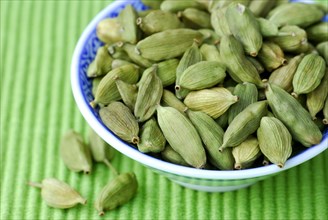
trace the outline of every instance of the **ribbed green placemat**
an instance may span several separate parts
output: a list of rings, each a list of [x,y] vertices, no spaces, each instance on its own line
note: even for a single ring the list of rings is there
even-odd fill
[[[103,163],[95,166],[93,174],[89,176],[68,171],[59,157],[58,148],[61,136],[69,127],[86,135],[88,127],[76,106],[70,89],[70,62],[75,45],[84,28],[97,13],[111,1],[20,0],[1,0],[1,167],[1,219],[100,219],[93,207],[95,196],[112,175]],[[153,172],[121,154],[117,154],[112,164],[120,171],[135,171],[140,184],[138,194],[131,202],[116,210],[107,213],[102,219],[328,219],[328,150],[312,160],[272,178],[265,180],[246,189],[224,193],[211,193],[199,192],[184,188]],[[60,210],[47,207],[40,197],[40,191],[25,184],[28,180],[39,181],[47,177],[55,177],[65,181],[80,191],[90,202],[86,205],[67,210]]]

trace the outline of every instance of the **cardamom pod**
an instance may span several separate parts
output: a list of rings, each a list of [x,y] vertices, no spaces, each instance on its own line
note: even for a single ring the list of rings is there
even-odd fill
[[[162,96],[163,90],[162,82],[156,73],[157,69],[157,66],[152,66],[148,71],[146,70],[143,74],[138,85],[139,87],[138,93],[134,110],[134,114],[139,122],[141,122],[145,121],[151,117],[154,113],[156,110],[157,105],[159,104]]]
[[[266,115],[268,111],[267,108],[267,101],[259,101],[249,105],[232,120],[224,134],[223,143],[218,150],[222,151],[228,147],[233,147],[237,146],[247,139],[247,137],[256,131],[260,125],[261,118]]]
[[[137,43],[136,48],[137,52],[143,57],[150,60],[159,61],[174,58],[179,56],[183,54],[192,44],[194,40],[201,41],[202,39],[202,34],[196,30],[181,28],[180,29],[176,29],[161,31],[163,32],[156,33],[141,40]]]
[[[103,162],[106,164],[113,159],[113,158],[115,154],[115,149],[102,139],[94,130],[90,128],[89,131],[89,147],[91,151],[92,158],[97,162]]]
[[[322,42],[317,45],[316,48],[320,55],[325,59],[326,63],[327,66],[328,64],[328,41],[324,41],[326,42]]]
[[[276,69],[282,65],[286,65],[287,63],[287,61],[284,57],[284,53],[280,47],[276,44],[272,42],[264,42],[262,45],[262,47],[259,52],[258,58],[262,64],[263,64],[267,71],[271,72]]]
[[[319,129],[313,121],[309,112],[294,98],[288,93],[280,87],[273,84],[268,84],[265,93],[270,107],[274,115],[287,127],[291,134],[294,139],[300,142],[303,146],[308,147],[320,143],[322,138],[322,134]]]
[[[138,42],[139,36],[138,30],[136,22],[138,16],[136,11],[132,5],[131,4],[127,4],[123,10],[119,13],[118,18],[119,21],[122,27],[120,31],[121,31],[122,40],[125,42],[130,42],[128,43],[134,44]]]
[[[78,133],[72,130],[68,130],[62,137],[60,145],[60,154],[61,158],[68,169],[72,171],[77,172],[83,171],[85,174],[89,174],[91,172],[92,166],[92,161],[90,151],[86,144],[85,143],[82,136]]]
[[[316,118],[316,114],[320,112],[323,109],[325,101],[328,95],[328,70],[326,67],[326,72],[319,85],[316,89],[311,92],[307,94],[307,97],[306,104],[312,118],[313,119],[315,120]]]
[[[257,135],[260,148],[262,153],[273,163],[277,164],[281,168],[283,167],[286,161],[290,156],[292,152],[292,137],[288,130],[282,122],[276,118],[272,117],[262,117],[259,129],[257,131]]]
[[[87,74],[88,77],[95,77],[102,76],[106,74],[111,70],[112,58],[108,52],[107,47],[105,46],[101,46],[103,47],[98,48],[97,53],[95,58],[90,64],[88,67]]]
[[[250,4],[251,0],[217,0],[213,1],[210,1],[210,6],[209,6],[211,10],[219,8],[223,8],[228,6],[232,3],[236,3],[235,4],[239,3],[245,6],[248,6]]]
[[[195,128],[188,118],[174,108],[170,107],[157,106],[157,113],[158,123],[167,141],[174,150],[179,154],[180,154],[185,161],[192,166],[196,168],[203,168],[206,162],[206,156],[204,148],[200,137]]]
[[[199,111],[195,111],[187,110],[187,114],[189,118],[195,127],[199,134],[205,146],[205,150],[207,151],[209,161],[216,167],[222,170],[232,170],[233,168],[234,160],[231,151],[219,152],[218,148],[222,145],[224,132],[222,128],[209,116],[205,113]]]
[[[303,58],[298,67],[295,73],[293,80],[293,87],[294,89],[292,95],[296,97],[300,94],[305,94],[310,92],[317,88],[321,81],[325,73],[326,66],[325,63],[324,59],[320,56],[315,54],[308,54]]]
[[[265,17],[269,12],[275,5],[276,1],[268,0],[259,0],[261,1],[256,0],[255,1],[251,1],[248,6],[251,12],[256,16],[258,16]]]
[[[147,6],[151,8],[152,9],[159,9],[161,4],[163,0],[141,0],[142,3]]]
[[[227,20],[225,16],[227,8],[228,7],[218,7],[220,8],[213,9],[211,12],[211,24],[215,32],[215,33],[221,37],[227,35],[231,35],[231,33]]]
[[[270,11],[267,18],[271,21],[273,22],[280,27],[286,25],[296,25],[300,27],[306,27],[317,22],[321,20],[321,19],[324,15],[323,11],[319,9],[316,5],[300,3],[288,3],[286,4],[282,4]]]
[[[147,68],[152,66],[153,64],[153,62],[141,56],[137,53],[136,52],[136,46],[128,43],[124,43],[122,46],[123,49],[127,54],[132,61],[137,64],[143,67]]]
[[[85,205],[87,202],[87,200],[81,196],[78,192],[66,183],[57,179],[53,178],[47,178],[41,181],[41,183],[29,182],[28,181],[28,185],[39,188],[41,188],[41,196],[45,203],[49,206],[55,208],[65,209],[73,207],[80,203],[81,204]]]
[[[261,17],[257,18],[257,19],[259,26],[260,31],[263,37],[271,37],[280,35],[279,30],[277,25],[271,21]],[[259,2],[261,2],[260,0]]]
[[[201,61],[188,67],[182,74],[180,78],[180,84],[175,86],[176,91],[180,87],[189,89],[190,90],[198,90],[212,87],[219,83],[223,81],[226,76],[225,71],[226,69],[224,65],[219,62],[215,61]]]
[[[259,61],[255,58],[250,56],[246,56],[247,60],[251,62],[256,69],[258,73],[258,74],[262,74],[265,70],[264,66],[262,65],[260,61]]]
[[[112,180],[107,183],[102,189],[99,194],[94,204],[94,205],[100,216],[104,215],[106,210],[112,210],[120,206],[125,204],[131,200],[135,196],[137,192],[138,184],[135,174],[132,172],[127,172],[129,173],[124,173],[117,176]]]
[[[215,45],[219,43],[221,37],[214,32],[214,30],[210,29],[198,29],[198,30],[203,36],[203,44],[201,45],[207,44],[211,45]]]
[[[108,106],[100,108],[99,113],[103,123],[114,133],[119,137],[125,141],[135,144],[139,142],[138,132],[139,134],[139,127],[138,123],[136,119],[132,113],[129,108],[122,103],[117,101],[113,101],[115,102],[111,102]]]
[[[97,78],[93,78],[92,81],[92,95],[95,96],[98,86],[100,82],[103,77],[95,77]]]
[[[328,98],[326,98],[323,110],[324,119],[322,120],[323,124],[327,125],[328,123]]]
[[[134,110],[138,92],[138,88],[136,84],[130,84],[123,81],[119,79],[116,79],[115,83],[116,83],[117,88],[124,104],[132,111]]]
[[[151,118],[145,122],[141,128],[140,133],[140,140],[138,144],[137,145],[140,152],[147,153],[152,152],[157,153],[162,151],[165,147],[166,142],[165,138],[160,129],[155,118]]]
[[[182,21],[186,24],[186,26],[194,29],[205,28],[211,28],[210,15],[210,14],[202,10],[201,10],[194,8],[187,8],[181,12]]]
[[[122,41],[122,37],[121,32],[122,27],[120,23],[117,18],[108,18],[101,20],[97,25],[96,31],[97,35],[97,37],[103,42],[109,44],[117,42]]]
[[[164,88],[162,97],[161,102],[161,104],[164,106],[168,106],[172,107],[176,109],[182,113],[184,114],[184,113],[187,108],[187,106],[176,97],[171,91],[165,89]]]
[[[114,59],[112,62],[112,69],[113,69],[129,64],[134,64],[130,62],[125,60],[119,59]]]
[[[231,3],[228,7],[225,14],[226,19],[231,32],[236,39],[241,42],[243,46],[246,53],[252,55],[250,56],[256,57],[262,45],[262,37],[257,19],[250,10],[246,6],[239,3]]]
[[[216,119],[227,111],[229,107],[238,101],[238,97],[233,95],[232,95],[230,91],[224,88],[213,88],[211,89],[205,89],[197,91],[193,91],[188,94],[184,100],[184,104],[189,108],[196,111],[201,111]]]
[[[260,150],[258,140],[254,136],[250,135],[248,138],[239,145],[233,148],[232,149],[232,154],[236,162],[235,163],[234,168],[237,169],[243,169],[251,167],[255,160],[262,154]]]
[[[158,76],[161,80],[163,85],[163,87],[169,86],[175,83],[176,79],[176,70],[179,63],[179,60],[177,59],[170,59],[162,62],[157,63],[157,72],[156,72]]]
[[[161,10],[165,11],[169,11],[174,13],[177,12],[182,11],[188,8],[191,8],[204,9],[204,6],[198,2],[196,1],[183,1],[169,0],[165,0],[161,3],[160,8]]]
[[[238,102],[231,106],[228,111],[229,113],[228,120],[229,125],[235,117],[241,112],[249,105],[257,101],[258,97],[258,91],[255,85],[250,83],[244,83],[242,84],[237,84],[235,88],[234,89],[233,94],[239,98]]]
[[[268,81],[269,83],[277,85],[288,92],[290,92],[294,89],[292,84],[294,76],[295,73],[299,64],[305,55],[301,54],[296,56],[289,60],[288,59],[287,65],[281,67],[275,70],[271,73],[269,78]]]
[[[223,63],[221,56],[220,58],[220,53],[218,47],[214,45],[208,44],[204,44],[204,42],[200,48],[200,51],[202,55],[203,59],[203,60],[208,61],[215,61]]]
[[[226,112],[217,118],[215,120],[218,125],[223,129],[224,129],[225,131],[228,126],[229,125],[228,122],[229,111],[226,111]]]
[[[328,37],[328,23],[326,22],[321,22],[319,23],[314,25],[307,28],[306,30],[307,36],[310,41],[317,42],[322,42],[327,41]]]
[[[181,155],[176,152],[169,144],[166,144],[165,148],[164,149],[161,153],[161,157],[166,161],[179,165],[186,166],[190,166],[181,156]]]

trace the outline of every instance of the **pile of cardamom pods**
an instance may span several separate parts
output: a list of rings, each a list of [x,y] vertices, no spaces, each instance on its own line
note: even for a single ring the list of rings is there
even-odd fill
[[[328,23],[321,21],[328,9],[318,5],[269,0],[231,0],[142,1],[152,9],[138,12],[131,5],[127,5],[116,18],[106,18],[97,24],[97,36],[105,44],[98,49],[95,59],[88,66],[87,74],[93,82],[94,99],[90,104],[99,112],[102,122],[121,139],[142,152],[172,163],[198,168],[228,170],[249,168],[271,163],[283,168],[286,161],[300,146],[309,147],[321,143],[322,133],[328,123],[328,35]]]

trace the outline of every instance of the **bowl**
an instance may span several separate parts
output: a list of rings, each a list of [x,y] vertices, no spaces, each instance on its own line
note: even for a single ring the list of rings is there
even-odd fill
[[[89,64],[94,58],[96,54],[97,48],[103,45],[96,36],[96,27],[98,22],[105,18],[117,16],[120,10],[124,8],[126,4],[130,3],[138,10],[143,10],[147,8],[139,1],[115,1],[102,10],[90,23],[83,32],[76,46],[73,56],[71,66],[71,81],[72,91],[79,110],[87,122],[94,131],[108,143],[118,151],[147,167],[153,171],[168,178],[174,182],[191,189],[212,192],[220,192],[236,190],[249,186],[259,181],[273,176],[298,165],[307,161],[316,156],[328,148],[328,128],[324,132],[323,139],[321,143],[315,146],[308,148],[300,153],[288,159],[283,169],[275,165],[270,165],[261,167],[242,170],[223,171],[217,170],[204,170],[177,165],[157,159],[146,154],[142,153],[135,148],[121,140],[102,123],[97,110],[93,109],[88,103],[93,100],[92,89],[92,81],[87,77],[86,72]]]

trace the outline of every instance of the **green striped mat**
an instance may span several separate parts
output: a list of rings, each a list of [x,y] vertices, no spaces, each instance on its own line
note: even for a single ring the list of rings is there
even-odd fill
[[[83,30],[92,18],[111,1],[43,0],[1,0],[1,109],[1,200],[0,219],[101,219],[93,207],[95,196],[106,182],[112,177],[104,164],[97,164],[91,176],[69,172],[59,158],[58,147],[61,135],[71,127],[87,136],[88,127],[76,106],[70,89],[70,67],[71,57],[76,43]],[[116,210],[107,213],[102,219],[328,219],[328,150],[314,159],[281,174],[239,191],[223,193],[211,193],[199,192],[184,188],[153,172],[119,153],[113,161],[113,165],[120,171],[135,171],[140,184],[137,196],[129,203]],[[47,177],[55,177],[65,181],[80,191],[88,200],[88,204],[67,210],[60,210],[47,207],[40,197],[40,191],[25,184],[28,180],[39,181]]]

